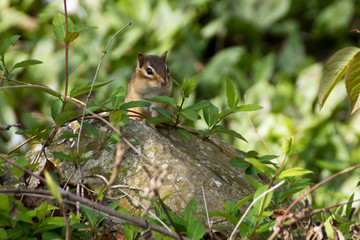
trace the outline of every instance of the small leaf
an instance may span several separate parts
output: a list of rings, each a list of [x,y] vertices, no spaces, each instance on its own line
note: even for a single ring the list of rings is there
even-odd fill
[[[0,211],[6,210],[6,212],[10,211],[11,207],[10,209],[10,204],[8,196],[4,194],[1,194],[0,197]]]
[[[186,119],[190,120],[191,121],[197,121],[198,119],[198,115],[196,111],[189,109],[183,109],[183,110],[180,115]]]
[[[198,240],[202,238],[204,236],[205,232],[205,228],[203,224],[198,220],[194,220],[188,227],[187,232],[187,237],[188,237],[193,240]]]
[[[172,119],[172,115],[171,114],[168,110],[161,108],[153,107],[153,109],[162,115],[167,119],[170,120]]]
[[[288,169],[281,172],[279,176],[279,179],[287,177],[291,177],[305,175],[305,174],[314,173],[311,171],[306,169],[300,168],[290,168],[292,169]]]
[[[51,115],[54,121],[55,121],[56,116],[61,112],[62,102],[60,99],[55,99],[52,104],[51,107]]]
[[[7,51],[10,46],[15,46],[16,43],[20,37],[20,35],[14,35],[6,39],[1,43],[0,50],[0,54],[2,59],[4,59],[5,52]]]
[[[53,152],[54,157],[64,160],[70,161],[74,161],[74,159],[69,155],[62,152]]]
[[[47,188],[48,188],[53,196],[57,199],[60,204],[62,204],[62,198],[58,188],[58,186],[55,181],[51,176],[48,171],[45,170],[45,173],[44,173],[46,181]],[[42,223],[46,220],[50,218],[46,218]]]
[[[208,126],[210,127],[214,125],[216,123],[217,119],[215,116],[219,111],[219,109],[211,103],[209,102],[210,103],[207,107],[203,108],[203,113],[204,119]]]
[[[210,102],[207,100],[201,100],[201,101],[197,103],[186,108],[184,109],[188,109],[196,111],[200,110],[208,106],[209,106]]]
[[[81,212],[82,212],[86,219],[90,224],[93,228],[94,227],[96,223],[96,219],[97,215],[93,210],[83,207],[80,207]]]
[[[255,111],[263,108],[263,107],[258,105],[252,104],[248,104],[246,105],[242,105],[236,108],[234,112],[234,113],[244,111]]]
[[[21,157],[17,159],[16,158],[15,163],[17,163],[19,165],[23,167],[26,167],[27,163],[27,161],[25,157]],[[16,167],[13,167],[12,170],[13,174],[18,177],[20,177],[24,174],[23,170],[20,169]]]
[[[269,174],[269,171],[266,165],[262,163],[258,160],[254,158],[248,158],[244,160],[252,164],[255,168],[264,173],[267,175]]]
[[[345,78],[345,85],[348,97],[350,101],[351,105],[351,112],[352,114],[357,110],[360,108],[359,100],[360,88],[360,78],[359,74],[360,66],[360,49],[359,52],[355,54],[349,63],[346,71]]]
[[[350,61],[354,56],[356,54],[360,51],[360,48],[354,47],[346,47],[336,52],[330,59],[329,59],[325,65],[324,72],[321,81],[318,94],[318,98],[321,108],[322,108],[329,95],[335,86],[343,76]]]
[[[235,167],[244,168],[246,168],[250,166],[251,165],[242,158],[238,157],[234,157],[230,159],[230,164]]]
[[[235,137],[244,141],[247,142],[247,140],[240,134],[232,130],[222,128],[221,126],[215,126],[217,127],[213,129],[213,132],[216,132],[225,133]]]
[[[124,104],[120,106],[120,109],[124,110],[135,107],[148,107],[152,104],[146,101],[132,101],[130,102],[124,103]]]
[[[350,217],[352,209],[352,202],[354,199],[354,192],[350,197],[348,201],[349,202],[346,206],[345,213],[345,217],[350,220],[351,220]]]
[[[44,62],[42,62],[38,60],[34,60],[30,59],[31,60],[26,60],[16,63],[13,67],[11,71],[14,69],[28,66],[35,65],[43,63]]]
[[[186,78],[184,79],[183,86],[183,90],[185,98],[188,98],[193,91],[196,87],[198,81],[198,77],[196,76],[189,80]]]
[[[285,139],[282,146],[284,154],[286,155],[284,156],[289,156],[291,154],[292,150],[293,143],[294,137],[290,137],[292,138]]]
[[[234,87],[232,83],[228,78],[226,81],[226,88],[227,102],[230,109],[233,109],[235,107],[236,95]]]
[[[53,31],[55,36],[57,40],[64,42],[65,41],[66,31],[66,25],[65,16],[62,14],[58,13],[53,20],[52,24],[53,26]],[[73,32],[74,30],[74,25],[70,18],[68,18],[68,32]]]
[[[175,99],[168,96],[155,96],[157,97],[149,98],[144,98],[144,99],[152,102],[156,102],[166,104],[171,105],[175,107],[176,107]]]
[[[75,111],[64,111],[66,112],[62,112],[57,115],[54,120],[55,120],[55,123],[60,126],[61,125],[66,122],[69,121],[72,117],[76,115],[78,113]]]
[[[111,102],[114,109],[118,109],[123,101],[124,101],[126,93],[126,89],[123,87],[121,86],[117,88],[112,92],[111,98]]]
[[[192,135],[188,132],[182,129],[177,129],[176,131],[187,140],[190,141],[192,139]]]
[[[98,130],[93,127],[93,126],[86,122],[84,122],[83,125],[83,127],[97,139],[100,140],[100,136]],[[79,121],[78,121],[79,123],[81,122]]]
[[[272,191],[267,194],[268,195],[266,199],[265,203],[263,203],[265,196],[267,195],[265,195],[254,204],[254,208],[257,213],[260,213],[261,208],[262,204],[264,204],[263,210],[264,209],[265,211],[266,207],[270,204],[273,194],[273,191]],[[264,192],[268,189],[268,185],[263,185],[259,188],[258,188],[254,195],[254,199],[261,195]]]
[[[186,225],[188,226],[196,219],[195,216],[194,211],[196,214],[198,206],[197,205],[197,201],[196,197],[192,197],[194,198],[190,199],[184,211],[184,220]]]
[[[64,42],[65,42],[69,43],[73,41],[79,36],[79,32],[67,32],[65,37]]]
[[[252,200],[253,199],[253,195],[252,194],[250,195],[246,197],[245,197],[239,201],[238,201],[234,207],[233,211],[230,213],[233,214],[242,206],[247,202]]]
[[[149,117],[146,119],[146,123],[149,124],[153,124],[160,123],[169,122],[169,120],[159,117]]]
[[[97,29],[99,27],[91,26],[83,26],[79,27],[75,26],[75,32],[78,32],[89,31]]]
[[[70,93],[70,95],[71,97],[75,97],[85,93],[88,93],[90,91],[92,83],[90,82],[88,82],[72,89]],[[112,82],[113,81],[109,81],[107,82],[95,82],[93,89],[94,90],[106,85]]]

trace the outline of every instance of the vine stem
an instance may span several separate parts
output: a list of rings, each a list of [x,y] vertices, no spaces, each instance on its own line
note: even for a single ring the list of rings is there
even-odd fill
[[[68,74],[69,76],[68,67],[68,57],[69,47],[69,43],[65,41],[65,88],[64,97],[65,95],[63,102],[61,110],[61,112],[63,112],[65,108],[65,105],[67,101],[68,83]],[[68,26],[67,11],[66,0],[64,0],[64,6],[65,22],[66,30],[65,39],[68,32]]]

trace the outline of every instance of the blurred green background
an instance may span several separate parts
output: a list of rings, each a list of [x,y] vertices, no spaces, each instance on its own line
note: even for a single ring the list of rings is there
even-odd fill
[[[295,136],[295,143],[292,156],[289,160],[288,167],[304,167],[315,172],[313,177],[316,182],[344,168],[360,163],[359,135],[360,131],[359,112],[351,115],[343,81],[336,87],[321,112],[316,98],[324,63],[334,52],[346,46],[359,46],[359,35],[350,30],[360,27],[360,2],[353,0],[313,0],[309,1],[299,0],[197,0],[179,1],[161,0],[155,1],[133,0],[122,1],[100,0],[68,0],[68,14],[77,26],[96,26],[97,30],[84,32],[70,45],[70,89],[93,80],[97,65],[104,49],[111,36],[119,29],[131,21],[132,25],[113,41],[99,73],[98,81],[115,80],[105,87],[95,91],[93,97],[97,102],[106,99],[114,88],[127,85],[136,65],[137,52],[160,55],[165,50],[169,51],[167,61],[173,78],[180,82],[186,77],[199,76],[198,87],[187,105],[207,98],[220,108],[226,107],[225,79],[231,79],[243,101],[264,106],[262,110],[249,113],[238,113],[223,121],[224,126],[239,132],[247,139],[248,143],[226,138],[243,151],[256,150],[260,155],[271,154],[282,155],[281,144],[285,138]],[[41,0],[0,0],[0,41],[17,33],[22,36],[14,48],[10,48],[6,55],[6,64],[10,67],[16,62],[27,59],[38,59],[44,63],[16,71],[14,79],[29,83],[46,85],[64,93],[65,72],[64,63],[64,45],[54,39],[51,22],[57,13],[63,13],[63,1]],[[55,98],[39,90],[28,88],[0,91],[0,124],[22,123],[26,129],[41,129],[52,124],[50,107]],[[315,207],[345,200],[354,190],[359,179],[356,173],[339,177],[315,193],[317,197],[312,200]],[[3,154],[21,141],[21,137],[14,134],[16,128],[10,131],[0,132],[0,149]],[[206,128],[202,120],[195,127]],[[2,86],[12,85],[3,80]],[[268,148],[262,143],[261,138],[267,143]],[[250,118],[256,129],[250,125]]]

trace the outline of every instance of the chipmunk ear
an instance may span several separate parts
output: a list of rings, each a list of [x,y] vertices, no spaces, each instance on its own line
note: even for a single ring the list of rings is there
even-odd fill
[[[140,52],[138,54],[138,68],[141,69],[147,61],[147,56],[144,54]]]
[[[167,51],[165,51],[161,56],[160,58],[165,62],[167,54]]]

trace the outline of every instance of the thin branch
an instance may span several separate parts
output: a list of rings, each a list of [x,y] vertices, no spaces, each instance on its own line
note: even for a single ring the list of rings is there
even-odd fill
[[[78,135],[77,144],[77,152],[80,152],[80,139],[83,126],[83,124],[89,100],[93,90],[98,74],[101,65],[110,44],[117,35],[129,26],[131,25],[131,22],[129,22],[129,23],[115,33],[112,37],[107,44],[107,45],[99,62],[94,78],[89,92],[86,100],[85,105],[83,112],[80,126]]]
[[[230,240],[234,239],[234,237],[238,228],[251,208],[253,205],[265,195],[279,187],[284,183],[285,183],[285,180],[282,181],[269,189],[264,192],[252,201],[252,202],[246,210],[237,224],[234,229],[230,236]]]

